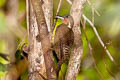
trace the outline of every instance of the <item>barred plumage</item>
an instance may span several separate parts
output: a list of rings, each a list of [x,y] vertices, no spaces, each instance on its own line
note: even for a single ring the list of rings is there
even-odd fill
[[[60,59],[66,59],[67,56],[64,55],[70,55],[68,54],[69,52],[71,47],[72,47],[74,40],[74,35],[72,29],[71,29],[67,27],[64,27],[67,25],[64,24],[60,24],[62,25],[58,26],[57,30],[56,30],[54,44],[54,49],[57,54],[57,57]]]
[[[74,42],[74,34],[72,30],[73,24],[73,20],[71,16],[63,16],[65,17],[61,18],[63,23],[57,27],[55,34],[54,40],[54,44],[53,49],[54,49],[56,53],[58,58],[59,58],[58,68],[56,69],[57,75],[63,62],[67,61],[70,55],[69,56],[70,50],[70,49],[72,46]],[[58,18],[60,18],[59,16]]]

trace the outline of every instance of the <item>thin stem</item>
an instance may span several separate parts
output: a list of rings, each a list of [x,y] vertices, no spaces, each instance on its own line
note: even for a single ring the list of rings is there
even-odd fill
[[[87,41],[90,53],[91,57],[92,56],[95,68],[99,75],[102,80],[104,80],[103,76],[102,75],[97,66],[93,53],[93,49],[87,37],[87,35],[85,31],[85,26],[86,28],[85,23],[86,25],[86,21],[85,19],[83,25],[82,23],[84,33],[85,35],[86,41]]]
[[[62,3],[63,0],[59,0],[59,3],[57,8],[56,15],[57,16],[60,10]],[[58,19],[54,19],[54,22],[52,32],[54,30],[57,20]]]
[[[115,62],[109,51],[103,42],[97,31],[97,30],[92,22],[83,14],[82,17],[90,24],[94,31],[100,43],[104,49],[111,60],[111,61],[115,63]]]
[[[29,5],[29,0],[26,0],[26,17],[27,25],[28,37],[29,35],[29,24],[30,26],[29,22],[29,18],[30,14],[29,16],[30,11],[29,8],[30,10]]]

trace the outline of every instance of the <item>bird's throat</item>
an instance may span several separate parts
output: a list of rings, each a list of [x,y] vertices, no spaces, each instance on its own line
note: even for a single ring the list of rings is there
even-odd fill
[[[69,22],[67,27],[71,29],[71,24]]]

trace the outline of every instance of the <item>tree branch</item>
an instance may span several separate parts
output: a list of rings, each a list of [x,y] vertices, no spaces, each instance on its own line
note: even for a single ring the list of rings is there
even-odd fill
[[[81,19],[83,4],[87,1],[85,0],[74,0],[73,3],[72,8],[71,6],[71,11],[70,15],[73,17],[74,23],[73,31],[74,33],[74,42],[75,46],[74,50],[73,50],[71,55],[70,58],[67,71],[66,75],[65,80],[75,80],[77,75],[78,75],[78,73],[80,69],[81,58],[83,53],[82,41],[80,27],[80,19]]]
[[[44,13],[45,18],[48,30],[48,32],[50,32],[51,34],[52,30],[51,32],[52,28],[53,18],[53,0],[43,0],[43,5],[42,6]]]
[[[53,21],[53,0],[43,0],[43,4],[42,7],[44,14],[47,26],[48,32],[49,32],[50,42],[52,42],[52,33],[53,25],[52,27]]]
[[[49,35],[47,28],[47,27],[44,15],[42,8],[42,2],[39,0],[31,0],[32,2],[33,7],[35,14],[38,27],[39,36],[38,40],[39,38],[39,41],[41,41],[42,50],[44,55],[45,62],[47,75],[47,79],[49,80],[53,79],[51,80],[56,79],[56,76],[54,67],[54,63],[52,53],[51,49],[50,51],[51,45]]]
[[[96,35],[100,43],[106,52],[112,62],[116,64],[114,60],[109,51],[103,42],[97,31],[97,30],[92,22],[83,14],[82,17],[90,24]]]
[[[28,59],[29,65],[28,64],[29,74],[29,80],[44,80],[40,75],[35,72],[37,72],[41,74],[45,77],[46,77],[46,71],[44,58],[42,49],[41,42],[39,42],[36,38],[36,37],[39,33],[38,31],[38,27],[34,11],[33,12],[33,7],[31,3],[31,0],[28,0],[26,4],[28,4],[28,9],[29,7],[27,15],[29,17],[28,20],[29,18],[28,22],[30,23],[26,23],[29,25],[27,29],[28,29],[29,39],[29,44],[28,51],[29,51],[28,55]]]
[[[30,1],[28,0],[26,0],[26,18],[27,28],[28,32],[27,30],[28,34],[29,37],[29,32],[30,20],[29,22],[30,18]]]

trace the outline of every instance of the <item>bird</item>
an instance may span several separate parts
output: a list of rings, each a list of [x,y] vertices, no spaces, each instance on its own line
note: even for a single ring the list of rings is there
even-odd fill
[[[68,15],[64,16],[63,17],[61,16],[56,16],[56,18],[61,19],[62,23],[62,24],[59,25],[56,29],[54,38],[53,49],[56,53],[59,60],[57,70],[56,68],[57,75],[58,75],[60,68],[61,70],[61,65],[66,61],[68,61],[70,50],[72,47],[74,43],[74,34],[72,30],[72,28],[74,24],[74,22],[72,16]]]

